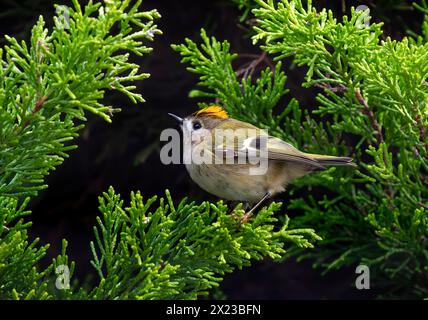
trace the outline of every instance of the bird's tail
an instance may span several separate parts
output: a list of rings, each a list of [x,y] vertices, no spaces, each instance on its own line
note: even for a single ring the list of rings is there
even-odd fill
[[[348,157],[329,156],[325,155],[314,154],[310,154],[306,153],[307,156],[319,162],[321,165],[326,166],[351,166],[355,167],[358,166],[354,163],[352,158]]]

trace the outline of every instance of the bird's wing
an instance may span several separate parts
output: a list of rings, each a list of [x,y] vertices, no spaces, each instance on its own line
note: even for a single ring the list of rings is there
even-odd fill
[[[266,158],[269,160],[284,161],[288,161],[302,164],[321,169],[324,168],[317,160],[300,151],[289,143],[285,142],[278,138],[267,135],[264,131],[250,124],[244,122],[240,122],[238,127],[243,130],[234,130],[235,138],[231,141],[227,142],[223,139],[214,137],[214,152],[224,158],[231,158],[246,157],[250,154],[255,155],[260,158]],[[217,127],[221,129],[225,128]],[[229,126],[226,127],[228,130]]]
[[[289,143],[285,142],[280,139],[275,137],[269,136],[267,139],[268,160],[289,161],[294,162],[322,169],[324,168],[317,160],[300,151]],[[260,146],[260,142],[256,142],[258,138],[255,138],[252,142],[252,146],[259,144]]]

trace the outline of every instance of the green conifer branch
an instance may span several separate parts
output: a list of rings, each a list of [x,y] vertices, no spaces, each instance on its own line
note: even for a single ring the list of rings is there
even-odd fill
[[[127,50],[141,55],[151,50],[143,45],[143,40],[150,40],[158,31],[151,21],[159,16],[155,11],[143,13],[137,11],[140,1],[129,9],[130,1],[118,1],[94,4],[90,2],[83,10],[76,0],[70,14],[69,29],[62,29],[60,20],[56,19],[56,26],[51,33],[44,29],[42,18],[33,30],[30,47],[9,37],[3,64],[0,118],[2,125],[1,143],[5,147],[0,154],[0,180],[0,262],[0,297],[10,299],[194,299],[217,287],[225,274],[265,257],[280,260],[290,247],[311,248],[320,238],[311,228],[289,228],[289,219],[284,215],[282,223],[274,216],[281,204],[274,203],[260,211],[254,219],[241,226],[238,220],[245,213],[239,206],[231,213],[228,207],[221,202],[196,204],[185,199],[175,206],[169,193],[158,201],[156,197],[144,201],[140,193],[132,193],[129,207],[124,207],[123,200],[111,189],[100,198],[100,216],[94,229],[95,240],[89,246],[93,256],[91,263],[100,279],[87,283],[73,278],[75,266],[66,256],[67,242],[63,241],[61,254],[44,270],[38,265],[46,253],[48,246],[41,247],[28,240],[27,230],[31,224],[22,222],[22,216],[30,213],[26,209],[28,199],[20,206],[22,196],[35,193],[43,187],[43,177],[58,165],[74,146],[69,144],[82,126],[87,110],[109,120],[114,109],[99,103],[106,90],[118,89],[135,101],[143,101],[140,95],[133,93],[132,83],[148,75],[138,73],[138,67],[128,61]],[[272,98],[279,100],[285,76],[277,69],[277,82],[270,83],[270,71],[265,70],[265,77],[254,88],[249,80],[246,86],[251,91],[246,99],[260,95],[260,91],[269,92]],[[118,34],[112,34],[113,28],[119,28]],[[133,31],[132,24],[143,31]],[[223,66],[225,72],[229,72],[227,63]],[[274,105],[265,99],[266,105]]]
[[[122,198],[111,189],[100,198],[100,216],[94,229],[95,242],[91,242],[92,262],[99,279],[87,284],[73,278],[75,265],[66,256],[67,241],[63,242],[61,254],[45,269],[38,266],[48,247],[29,240],[27,231],[31,224],[22,220],[28,213],[26,196],[35,194],[44,186],[44,176],[60,164],[74,146],[70,144],[83,124],[87,110],[109,121],[115,109],[98,102],[108,90],[119,90],[135,102],[143,101],[132,83],[148,76],[138,72],[138,66],[128,61],[127,51],[143,55],[151,50],[143,44],[159,32],[152,20],[158,17],[157,11],[138,12],[140,1],[108,1],[103,4],[90,2],[84,9],[74,0],[68,29],[58,17],[53,30],[47,32],[41,18],[33,30],[29,45],[7,37],[8,44],[1,53],[0,92],[0,299],[113,299],[198,298],[217,286],[225,274],[268,256],[276,260],[289,256],[312,259],[324,272],[362,263],[370,266],[372,284],[381,290],[383,286],[392,295],[425,297],[428,293],[427,273],[428,257],[427,118],[428,88],[427,25],[425,17],[421,36],[395,41],[388,39],[380,42],[381,24],[364,25],[364,12],[355,12],[338,22],[330,11],[313,9],[311,1],[239,1],[243,7],[252,8],[257,21],[253,40],[263,42],[262,49],[276,56],[276,66],[265,69],[256,79],[251,69],[234,71],[231,63],[238,56],[229,52],[229,44],[209,37],[202,31],[202,46],[186,39],[186,44],[175,46],[191,70],[200,76],[199,89],[191,92],[191,96],[208,98],[223,104],[232,116],[255,124],[307,151],[354,156],[360,169],[353,171],[332,168],[297,181],[290,193],[289,209],[301,210],[302,215],[291,220],[286,216],[278,220],[280,205],[276,203],[262,209],[247,223],[239,226],[236,218],[244,213],[239,206],[231,213],[222,202],[198,204],[184,200],[175,206],[168,191],[159,201],[154,197],[144,201],[140,193],[132,193],[130,204],[125,207]],[[295,98],[281,108],[281,100],[288,92],[284,87],[286,79],[280,60],[292,56],[298,65],[308,67],[304,87],[320,87],[324,93],[317,95],[318,107],[303,112]],[[71,287],[59,289],[55,286],[60,272],[66,265]],[[318,197],[312,195],[309,186],[331,191]],[[323,238],[316,250],[307,250],[320,238],[309,225]],[[294,196],[292,190],[304,188],[306,196]],[[427,13],[426,1],[416,7]]]
[[[30,242],[27,231],[32,223],[23,221],[22,216],[30,214],[26,207],[28,200],[27,195],[35,195],[40,189],[45,188],[44,177],[67,157],[67,152],[76,147],[70,143],[82,128],[88,111],[110,121],[112,113],[119,110],[103,105],[100,101],[108,90],[117,90],[124,93],[134,102],[143,102],[142,96],[135,92],[135,81],[149,77],[139,71],[139,66],[129,61],[129,52],[142,56],[152,50],[144,44],[160,33],[153,21],[160,16],[155,10],[144,12],[139,11],[141,1],[117,0],[95,3],[91,0],[83,9],[77,0],[73,0],[73,8],[68,8],[68,15],[55,17],[55,25],[51,31],[46,30],[42,16],[32,31],[29,43],[6,36],[7,44],[0,52],[0,251],[0,299],[46,299],[55,297],[70,298],[70,290],[59,291],[54,284],[58,266],[69,266],[70,278],[73,274],[74,264],[69,264],[65,251],[68,243],[63,242],[63,252],[45,270],[39,266],[40,260],[45,256],[48,245],[40,247],[37,239]]]
[[[199,204],[184,199],[175,206],[168,190],[165,197],[158,200],[155,196],[144,201],[140,192],[132,193],[129,206],[125,208],[120,197],[111,187],[100,199],[100,211],[102,215],[98,220],[98,225],[94,229],[96,242],[91,244],[93,258],[92,263],[100,278],[100,284],[87,296],[94,299],[195,299],[199,296],[208,294],[209,290],[218,286],[224,275],[244,266],[249,266],[252,260],[259,260],[267,256],[273,259],[280,259],[284,254],[287,247],[296,245],[305,248],[312,248],[312,242],[320,239],[312,229],[288,229],[288,217],[279,230],[275,226],[278,220],[274,215],[280,208],[280,204],[274,203],[260,211],[256,217],[247,224],[240,226],[237,219],[245,212],[238,207],[231,213],[226,205],[221,201],[215,204],[207,202]]]
[[[139,66],[129,61],[129,52],[142,55],[152,50],[144,44],[160,32],[153,21],[160,16],[156,11],[143,12],[137,11],[142,1],[125,1],[91,2],[83,8],[74,0],[74,8],[69,8],[69,21],[62,17],[55,17],[55,26],[52,31],[46,30],[42,16],[32,31],[30,43],[19,42],[14,38],[6,36],[8,43],[0,53],[1,60],[0,79],[0,194],[14,196],[33,195],[39,190],[46,187],[43,182],[44,176],[62,162],[68,151],[76,147],[69,143],[82,127],[86,112],[91,112],[110,122],[112,113],[119,110],[112,107],[103,105],[100,101],[108,90],[117,90],[124,93],[135,103],[144,101],[140,94],[134,92],[135,87],[134,82],[149,77],[139,71]]]
[[[428,215],[427,208],[422,205],[428,201],[426,131],[428,120],[426,111],[428,88],[426,81],[428,73],[427,47],[425,43],[406,38],[401,41],[378,40],[382,32],[380,24],[361,25],[363,13],[352,10],[350,19],[345,16],[340,23],[333,16],[332,12],[326,10],[316,11],[309,0],[306,6],[300,1],[282,1],[278,3],[258,0],[259,8],[252,10],[258,21],[253,39],[264,42],[263,49],[273,54],[278,54],[277,60],[291,55],[298,65],[308,66],[305,86],[317,86],[324,89],[324,93],[317,96],[320,107],[312,112],[326,119],[332,115],[335,124],[324,123],[332,135],[352,134],[357,144],[348,146],[360,160],[360,170],[355,173],[361,178],[345,176],[342,172],[340,179],[329,179],[320,175],[306,181],[311,184],[316,180],[322,187],[336,185],[337,196],[317,201],[313,198],[293,200],[290,207],[302,209],[306,215],[292,221],[295,226],[311,224],[325,239],[321,250],[307,254],[327,270],[360,263],[369,264],[377,286],[388,288],[393,296],[401,290],[410,295],[425,296],[428,289],[426,274],[428,248],[426,222]]]
[[[312,121],[301,124],[301,119],[307,115],[302,112],[296,99],[292,99],[281,111],[278,102],[290,91],[285,88],[286,74],[281,70],[282,64],[278,63],[274,69],[267,68],[261,72],[260,78],[254,79],[250,73],[240,78],[238,72],[233,69],[232,63],[239,55],[230,53],[230,44],[226,41],[220,42],[213,37],[208,37],[202,28],[201,35],[203,43],[199,46],[193,41],[187,38],[185,44],[171,46],[182,55],[182,62],[190,64],[189,71],[198,74],[200,78],[197,89],[190,91],[189,96],[195,98],[207,98],[218,99],[227,109],[231,116],[254,124],[268,130],[270,134],[293,141],[296,145],[304,146],[307,139],[313,139],[316,123]],[[295,137],[291,133],[297,130],[303,132],[305,137]],[[323,133],[316,138],[321,140],[326,139],[326,135]],[[274,112],[279,113],[276,117]]]
[[[414,2],[413,5],[414,7],[424,13],[424,19],[422,25],[422,34],[423,36],[422,41],[428,42],[428,3],[426,0],[422,0],[419,2]]]
[[[195,299],[202,295],[206,295],[221,282],[225,274],[251,264],[251,260],[260,260],[267,257],[277,260],[281,259],[290,247],[313,248],[313,242],[322,239],[311,229],[290,229],[287,215],[281,223],[275,216],[282,205],[274,203],[260,211],[248,224],[240,225],[238,221],[244,210],[239,206],[231,213],[228,207],[221,201],[215,204],[207,202],[199,204],[184,199],[176,206],[167,190],[166,196],[157,200],[157,196],[144,200],[140,192],[132,193],[129,205],[125,207],[122,198],[111,188],[99,199],[101,216],[97,218],[97,225],[94,229],[95,242],[89,243],[93,258],[91,262],[99,277],[99,282],[92,283],[90,289],[73,276],[75,267],[74,262],[69,262],[66,254],[67,242],[63,242],[61,255],[56,258],[48,268],[40,273],[37,263],[46,253],[48,246],[37,248],[37,239],[28,245],[26,230],[30,224],[23,224],[22,219],[4,236],[0,230],[0,256],[0,297],[5,299]],[[0,229],[6,216],[16,219],[30,213],[24,209],[27,204],[17,207],[17,200],[9,198],[8,202],[0,201]],[[67,267],[67,274],[71,283],[69,288],[57,289],[58,276],[58,267]]]
[[[31,223],[24,223],[23,217],[30,213],[26,208],[29,199],[27,198],[20,206],[17,199],[5,197],[0,197],[0,299],[45,299],[49,297],[46,291],[47,285],[46,278],[50,271],[50,268],[40,272],[37,265],[45,255],[49,245],[41,246],[38,245],[39,239],[31,241],[28,238],[27,230]],[[9,228],[4,228],[5,225],[12,225],[14,226]]]
[[[391,295],[426,296],[428,289],[426,277],[428,250],[426,222],[428,218],[427,142],[428,63],[426,42],[405,38],[401,41],[381,40],[382,24],[364,24],[367,12],[351,9],[351,15],[338,20],[327,10],[316,11],[311,1],[257,1],[256,8],[252,11],[256,19],[253,40],[257,43],[262,42],[261,49],[273,55],[278,62],[273,71],[268,69],[257,79],[247,77],[239,78],[239,73],[233,70],[231,63],[237,56],[229,53],[229,43],[210,38],[202,31],[202,42],[200,46],[188,39],[185,44],[173,47],[183,56],[182,61],[190,65],[189,70],[200,75],[199,89],[190,93],[192,97],[207,97],[219,102],[235,117],[267,129],[270,133],[311,152],[352,156],[359,165],[358,170],[351,171],[334,168],[298,180],[290,191],[289,209],[299,210],[303,213],[289,222],[294,227],[311,226],[323,237],[322,246],[316,250],[302,251],[296,246],[287,252],[301,259],[312,258],[315,266],[321,267],[326,271],[363,263],[370,266],[374,286],[388,291]],[[296,64],[307,68],[304,86],[321,88],[323,92],[317,96],[318,107],[303,111],[294,99],[285,107],[279,106],[279,98],[287,93],[284,87],[285,78],[280,61],[291,56]],[[313,196],[308,186],[331,191],[320,199]],[[293,190],[302,188],[307,196],[293,198]]]

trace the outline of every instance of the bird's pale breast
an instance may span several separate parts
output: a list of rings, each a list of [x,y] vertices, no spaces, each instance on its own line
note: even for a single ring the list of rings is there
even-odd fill
[[[192,179],[204,190],[221,198],[228,200],[250,202],[258,202],[268,191],[272,194],[284,191],[285,184],[287,179],[285,175],[286,168],[275,163],[271,163],[268,168],[267,173],[263,175],[251,175],[249,169],[250,165],[228,164],[223,164],[219,165],[211,164],[189,164],[186,166]]]

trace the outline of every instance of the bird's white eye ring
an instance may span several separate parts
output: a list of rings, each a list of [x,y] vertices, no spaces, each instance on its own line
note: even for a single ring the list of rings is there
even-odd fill
[[[193,123],[193,129],[196,130],[200,129],[202,126],[200,122],[198,121],[197,121]]]

